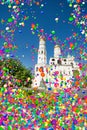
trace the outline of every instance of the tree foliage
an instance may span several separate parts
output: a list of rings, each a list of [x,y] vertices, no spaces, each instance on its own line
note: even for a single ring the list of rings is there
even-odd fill
[[[79,74],[80,74],[78,70],[74,70],[73,73],[74,78],[75,77],[79,76]]]
[[[87,70],[87,65],[84,65],[83,67],[84,69],[80,71],[82,72],[77,71],[79,70],[74,70],[73,73],[74,78],[80,83],[78,85],[83,88],[87,88],[87,72],[86,74]],[[81,73],[81,74],[80,75],[80,73]]]
[[[0,69],[2,72],[3,73],[2,76],[4,75],[4,76],[8,75],[12,76],[16,79],[16,83],[18,86],[31,87],[32,81],[32,77],[33,79],[31,71],[24,66],[22,64],[18,59],[5,59],[1,61],[0,62]],[[1,77],[0,79],[2,79]]]

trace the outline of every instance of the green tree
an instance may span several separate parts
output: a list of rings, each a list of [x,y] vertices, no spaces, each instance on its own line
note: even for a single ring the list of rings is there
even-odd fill
[[[24,66],[22,64],[18,59],[5,59],[1,61],[0,62],[0,70],[4,72],[3,73],[5,76],[6,74],[12,76],[18,80],[16,80],[17,82],[16,83],[18,86],[31,87],[32,81],[33,76],[32,75],[31,71]],[[1,78],[0,78],[1,81],[3,79]]]
[[[87,72],[86,74],[87,69],[87,65],[83,65],[83,69],[81,71],[81,76],[78,70],[74,70],[73,73],[74,79],[75,77],[77,81],[78,80],[80,85],[80,87],[85,88],[87,87]],[[78,79],[78,75],[80,78]]]
[[[73,76],[76,78],[78,75],[79,77],[79,71],[78,70],[74,70],[73,72]]]

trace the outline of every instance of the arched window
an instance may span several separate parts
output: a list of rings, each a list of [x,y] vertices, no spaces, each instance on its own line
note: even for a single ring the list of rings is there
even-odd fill
[[[52,59],[52,61],[55,61],[55,59]]]
[[[57,62],[60,66],[61,64],[61,60],[58,60]]]
[[[66,59],[63,60],[66,61]]]
[[[72,67],[73,65],[73,63],[71,62]]]
[[[38,71],[38,67],[36,67],[36,71]]]
[[[43,54],[43,50],[42,49],[41,54]]]

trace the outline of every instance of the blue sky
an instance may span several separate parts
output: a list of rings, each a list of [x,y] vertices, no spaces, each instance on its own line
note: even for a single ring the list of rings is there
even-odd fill
[[[37,51],[39,44],[39,39],[38,35],[40,34],[41,36],[41,29],[45,30],[44,31],[44,36],[45,34],[46,38],[47,58],[49,62],[49,58],[53,56],[54,47],[55,43],[58,43],[61,47],[63,57],[64,55],[65,57],[68,53],[68,52],[72,55],[74,55],[78,60],[78,57],[80,57],[80,51],[82,50],[78,49],[82,47],[82,49],[85,51],[81,53],[87,52],[86,51],[86,47],[85,36],[81,34],[82,25],[78,29],[78,27],[79,26],[75,25],[75,21],[70,22],[69,19],[71,15],[71,13],[75,13],[73,6],[71,7],[70,8],[70,3],[65,0],[41,0],[35,1],[35,0],[31,2],[31,5],[28,5],[27,2],[23,2],[19,4],[19,9],[18,13],[19,15],[17,21],[18,22],[14,25],[12,21],[12,27],[8,21],[9,18],[11,18],[11,15],[14,15],[14,11],[16,11],[12,9],[13,5],[17,5],[14,3],[13,3],[11,8],[9,8],[10,3],[8,1],[8,4],[4,3],[3,6],[1,2],[0,7],[0,20],[2,21],[2,19],[6,21],[0,23],[0,31],[4,32],[5,37],[7,34],[5,33],[9,33],[7,37],[12,34],[7,32],[6,31],[6,27],[9,26],[15,30],[12,36],[13,40],[11,38],[10,41],[11,43],[17,45],[18,48],[15,55],[18,56],[22,63],[27,67],[33,67],[37,62]],[[0,39],[0,48],[2,47],[4,42],[6,41],[4,37],[3,37],[1,38]],[[81,15],[86,15],[87,13],[85,9],[87,3],[85,3],[83,7],[84,11]],[[75,47],[72,51],[72,49],[69,49],[72,42]],[[32,24],[34,24],[36,28],[32,30]],[[24,22],[24,26],[20,26],[19,24]],[[85,60],[80,58],[79,61],[83,61],[84,63],[84,61]],[[78,3],[72,3],[72,5],[77,4],[78,6]],[[52,39],[54,38],[58,39],[55,41]],[[49,37],[53,38],[51,39],[53,40],[49,40]],[[27,20],[24,19],[24,17],[27,17]],[[79,3],[79,5],[80,7],[82,3]],[[75,33],[78,36],[74,36]],[[82,17],[78,19],[80,20],[81,20]],[[32,60],[33,58],[34,56],[34,61]],[[25,4],[22,6],[23,3]],[[77,17],[78,18],[78,14]]]

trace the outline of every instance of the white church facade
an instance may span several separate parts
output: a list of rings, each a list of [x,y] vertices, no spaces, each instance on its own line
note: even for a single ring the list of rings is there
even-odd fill
[[[42,36],[44,35],[40,36],[40,39],[38,53],[38,57],[37,64],[35,66],[35,73],[33,83],[32,87],[33,86],[34,88],[43,89],[45,88],[43,87],[46,86],[45,89],[50,90],[55,89],[64,88],[62,89],[71,87],[73,72],[74,70],[78,70],[79,69],[78,65],[79,64],[74,61],[74,57],[69,55],[65,58],[61,57],[61,50],[59,46],[60,45],[55,45],[54,48],[54,57],[50,58],[49,63],[48,65],[47,63],[47,59],[46,44],[46,40],[44,36]],[[44,84],[44,86],[42,86],[41,87],[41,82],[45,83]]]

